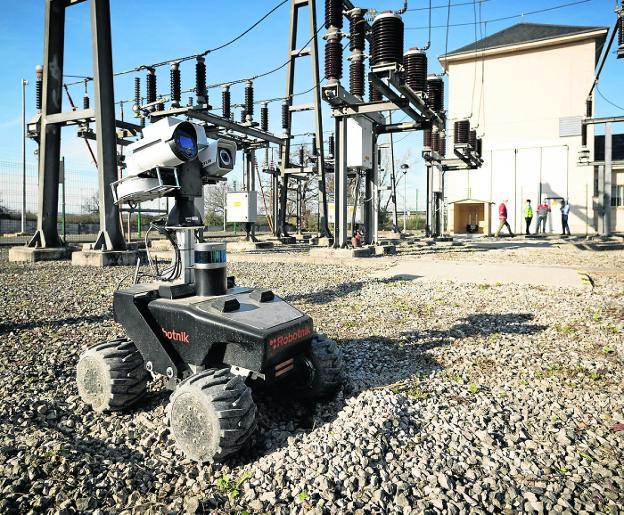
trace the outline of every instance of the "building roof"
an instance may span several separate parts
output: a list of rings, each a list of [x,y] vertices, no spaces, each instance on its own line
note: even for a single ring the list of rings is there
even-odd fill
[[[612,139],[612,161],[624,161],[624,134],[613,134]],[[594,141],[594,160],[600,162],[605,160],[605,135],[596,135]]]
[[[494,204],[494,202],[485,200],[474,199],[470,198],[464,198],[466,199],[461,199],[450,202],[447,203],[450,204],[458,204],[467,203],[490,204]]]
[[[608,27],[586,26],[574,26],[528,23],[518,23],[475,42],[442,55],[441,59],[462,54],[468,54],[478,51],[482,51],[525,44],[594,32],[602,29],[606,33],[600,38],[598,56],[602,48]]]

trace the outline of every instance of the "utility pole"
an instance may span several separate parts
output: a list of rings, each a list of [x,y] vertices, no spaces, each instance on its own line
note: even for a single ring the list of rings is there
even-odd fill
[[[415,206],[416,222],[416,230],[420,229],[419,228],[419,212],[418,208],[419,192],[418,187],[416,190],[416,202]]]
[[[26,124],[25,101],[25,92],[28,81],[24,79],[21,80],[22,88],[22,199],[21,222],[21,232],[23,235],[26,231],[25,224],[26,202]]]
[[[400,166],[403,171],[404,189],[404,206],[403,227],[403,232],[406,232],[407,209],[407,172],[409,168],[408,164],[405,163]]]
[[[398,224],[396,184],[395,164],[394,157],[394,150],[393,133],[391,132],[389,136],[390,145],[391,163],[391,196],[393,204],[393,223],[392,232],[399,233]],[[392,113],[390,110],[388,118],[390,124],[392,124]]]

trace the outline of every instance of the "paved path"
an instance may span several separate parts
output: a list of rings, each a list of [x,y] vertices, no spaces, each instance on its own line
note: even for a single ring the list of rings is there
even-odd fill
[[[505,283],[526,284],[559,287],[586,288],[589,283],[586,275],[572,268],[557,266],[543,266],[511,263],[505,264],[493,263],[458,262],[435,260],[412,260],[408,258],[386,270],[374,272],[372,277],[387,278],[402,278],[420,280],[448,280],[466,283],[488,284]]]

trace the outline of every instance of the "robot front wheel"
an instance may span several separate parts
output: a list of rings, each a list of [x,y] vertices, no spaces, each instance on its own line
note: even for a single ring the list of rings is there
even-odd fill
[[[135,403],[143,397],[150,374],[145,370],[143,358],[132,341],[125,339],[119,339],[98,344],[85,351],[80,357],[76,376],[79,395],[85,403],[90,405],[97,412],[122,410]]]
[[[167,411],[172,436],[185,455],[198,462],[215,461],[221,460],[241,449],[249,439],[256,426],[256,406],[253,400],[251,389],[241,376],[234,375],[227,369],[209,369],[193,375],[181,382],[171,396]],[[82,354],[77,369],[77,380],[79,393],[84,402],[92,406],[96,412],[119,410],[134,404],[144,395],[149,374],[144,367],[144,361],[132,342],[127,340],[117,340],[95,345]],[[325,399],[334,395],[342,385],[344,377],[342,356],[334,341],[319,333],[315,333],[310,346],[304,356],[306,370],[292,378],[292,393],[299,399],[311,401]]]
[[[172,436],[185,455],[197,462],[219,461],[241,449],[256,428],[256,406],[252,398],[252,392],[241,376],[234,375],[227,369],[209,369],[196,374],[186,379],[179,385],[171,396],[167,411]]]
[[[252,391],[241,376],[234,375],[227,369],[212,369],[203,371],[188,378],[181,383],[171,396],[167,411],[172,436],[185,455],[198,462],[219,461],[239,451],[250,438],[256,426],[256,406],[252,398]],[[292,392],[298,399],[311,401],[326,399],[334,396],[344,382],[343,359],[336,342],[321,334],[315,333],[310,346],[304,356],[307,366],[305,371],[292,379],[293,385]]]

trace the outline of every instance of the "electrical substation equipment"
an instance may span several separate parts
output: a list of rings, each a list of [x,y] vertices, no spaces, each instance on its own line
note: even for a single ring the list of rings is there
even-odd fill
[[[373,138],[373,123],[369,118],[362,116],[352,117],[347,119],[347,167],[353,169],[370,170],[373,166],[374,149]]]
[[[616,11],[618,18],[618,39],[617,58],[624,58],[624,5],[619,7]]]
[[[354,200],[362,199],[364,210],[363,241],[369,243],[377,243],[378,197],[380,193],[378,172],[377,141],[381,135],[417,130],[424,131],[423,155],[428,167],[436,167],[443,171],[481,167],[482,142],[474,129],[471,133],[469,124],[460,148],[454,145],[452,157],[447,159],[443,76],[428,72],[427,45],[423,48],[411,47],[406,51],[404,47],[404,25],[402,16],[408,5],[397,11],[377,11],[356,6],[349,0],[325,0],[325,59],[326,83],[322,88],[323,99],[330,104],[336,127],[330,139],[330,152],[333,159],[334,177],[334,247],[345,247],[350,240],[348,231],[349,180],[352,176],[357,191],[360,187],[360,178],[363,178],[363,194],[356,193]],[[342,87],[343,18],[349,20],[349,90]],[[386,114],[400,109],[408,120],[395,123]],[[366,80],[369,84],[368,102],[363,99]],[[391,169],[391,181],[395,181],[394,165]],[[366,54],[365,41],[369,43],[370,51]],[[430,178],[428,192],[433,192]],[[391,195],[396,198],[394,186]],[[370,65],[366,72],[367,57]]]
[[[226,199],[226,214],[227,222],[232,223],[255,223],[257,219],[257,191],[251,191],[249,192],[233,192],[227,193]]]

